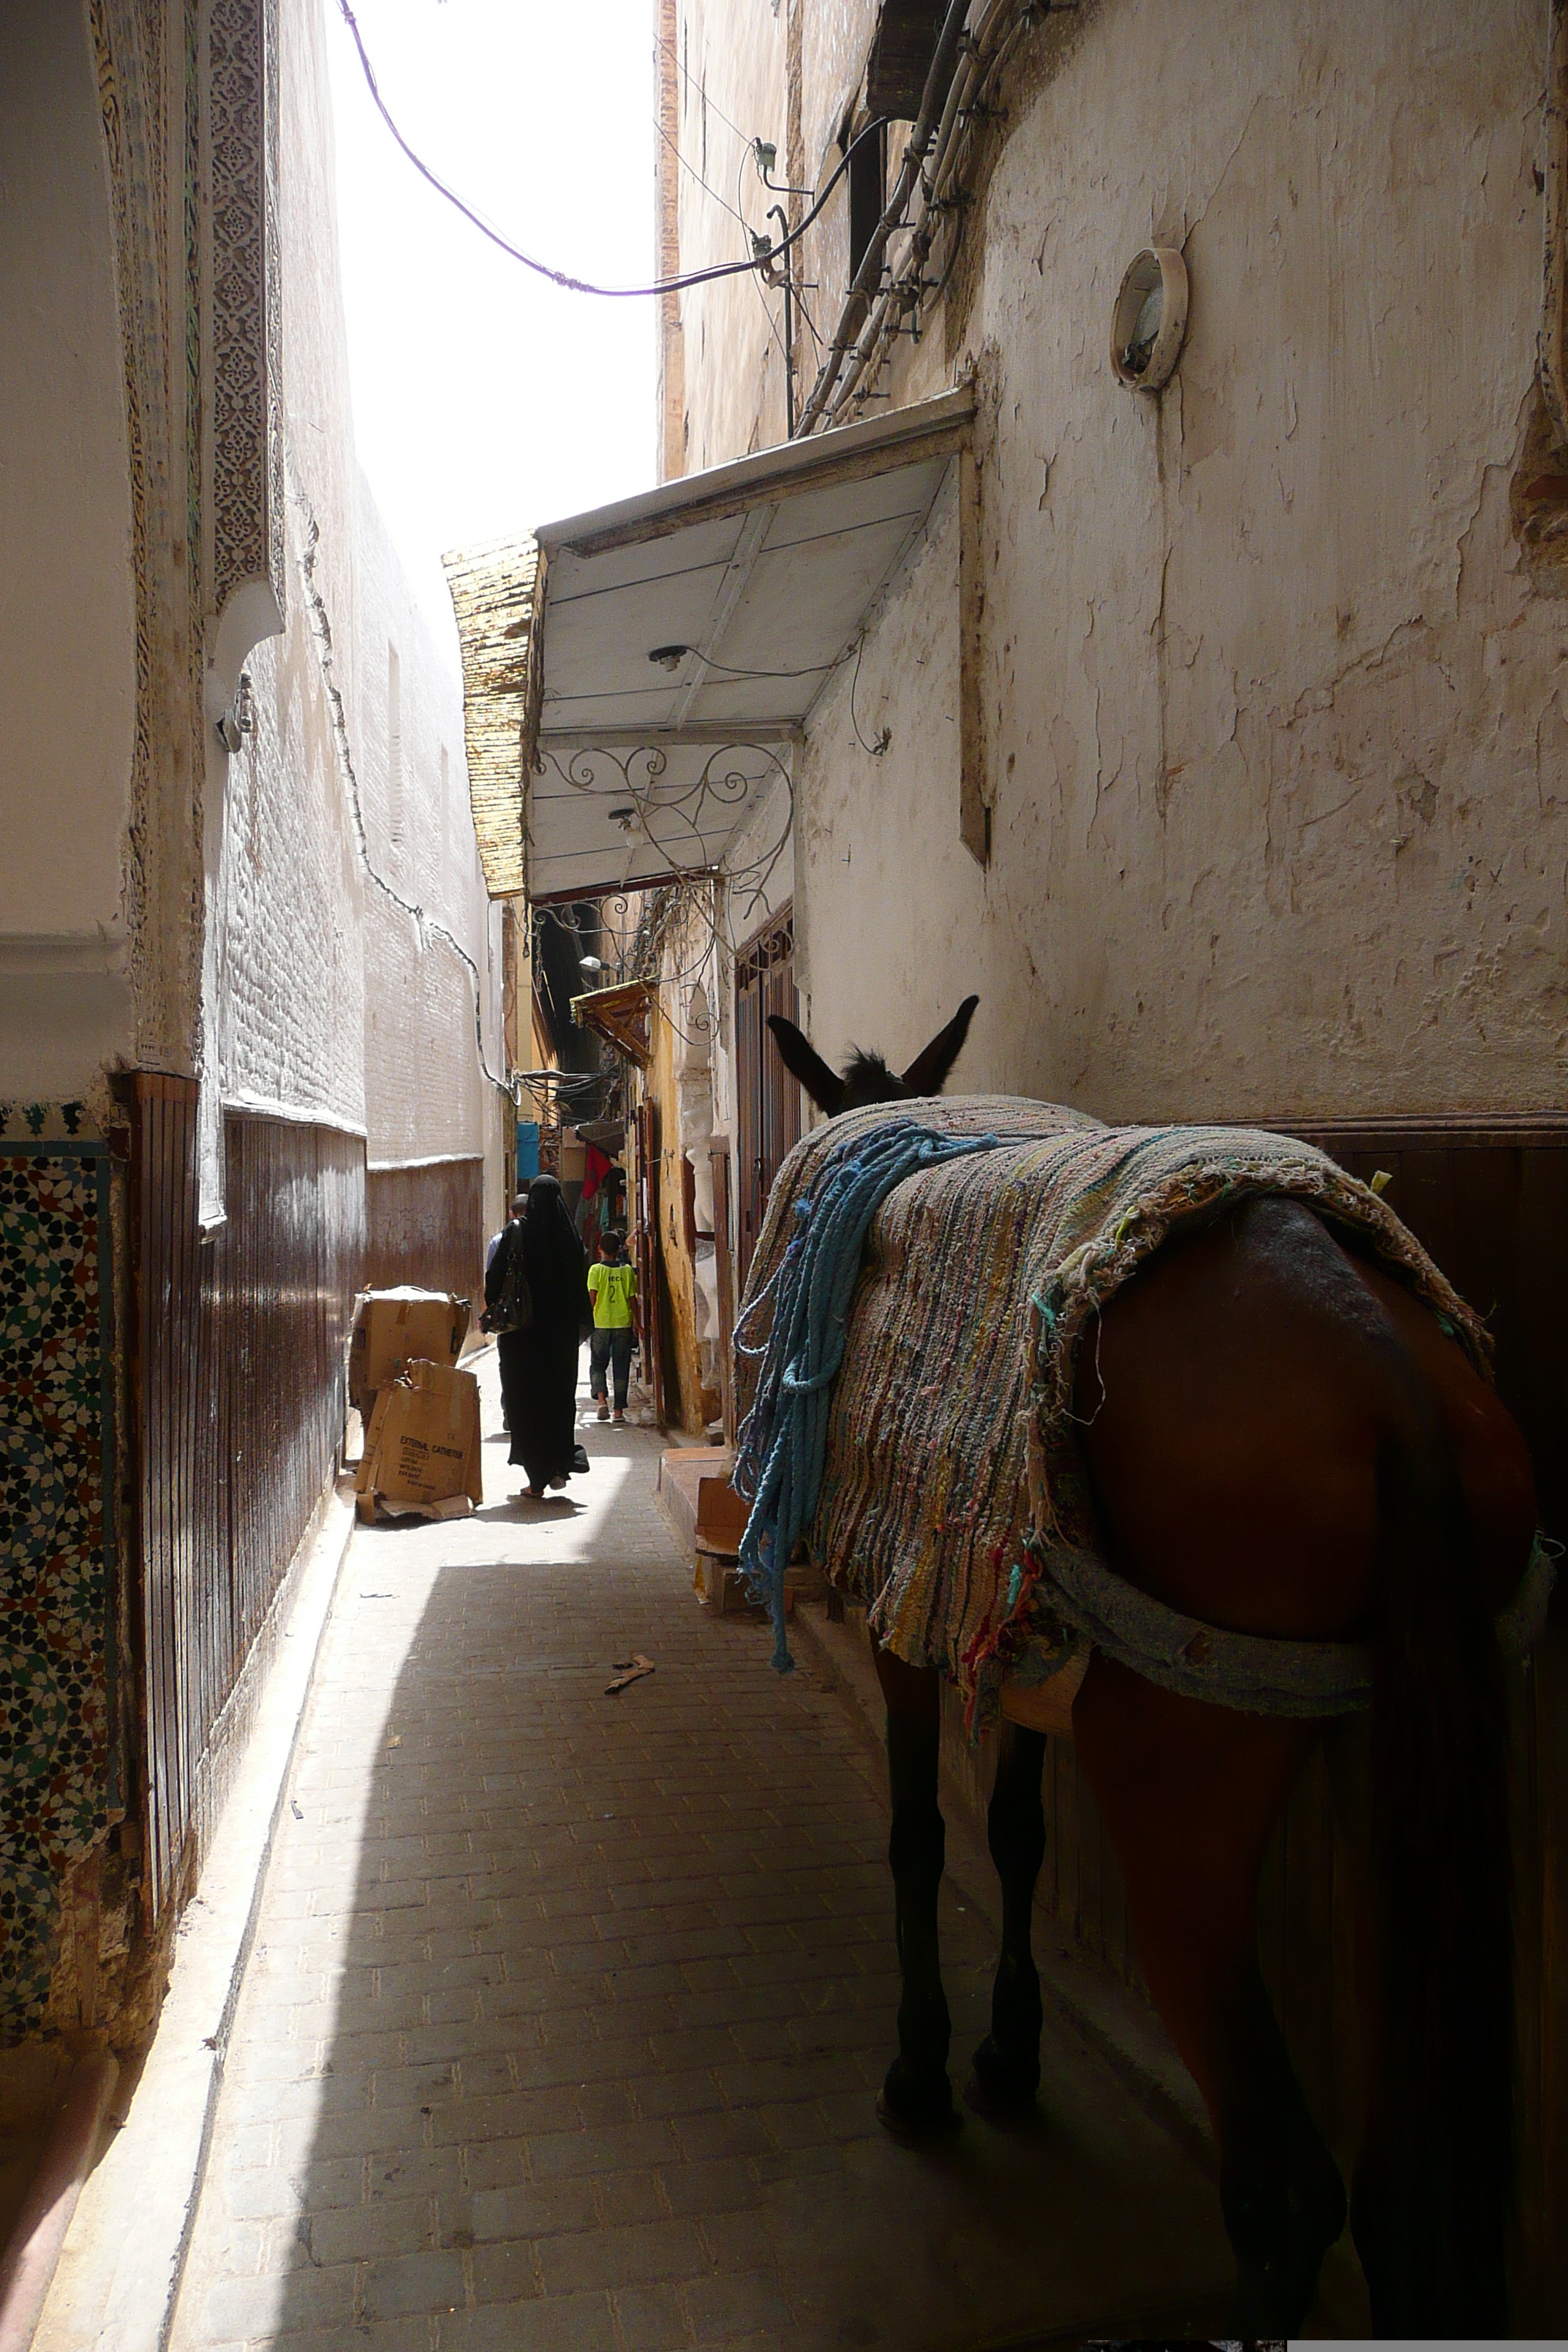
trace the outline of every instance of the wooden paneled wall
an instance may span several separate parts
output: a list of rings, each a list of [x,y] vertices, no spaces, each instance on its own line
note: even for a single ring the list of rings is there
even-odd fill
[[[142,1073],[133,1081],[131,1215],[137,1307],[127,1354],[136,1459],[134,1634],[139,1643],[142,1703],[134,1729],[149,1845],[145,1894],[154,1921],[179,1900],[198,1856],[215,1733],[295,1552],[339,1464],[344,1430],[347,1325],[364,1254],[363,1143],[332,1129],[236,1116],[226,1119],[226,1223],[204,1241],[196,1224],[196,1088],[190,1080]]]
[[[364,1285],[378,1288],[408,1285],[448,1291],[471,1300],[475,1325],[482,1301],[485,1235],[483,1228],[483,1161],[478,1158],[447,1160],[421,1166],[370,1170],[365,1181],[366,1240]]]
[[[1568,1538],[1568,1122],[1531,1121],[1486,1129],[1320,1129],[1302,1131],[1364,1180],[1382,1169],[1393,1178],[1386,1197],[1469,1301],[1487,1315],[1497,1339],[1497,1384],[1531,1444],[1544,1528]],[[1514,2321],[1528,2333],[1568,2333],[1568,1593],[1560,1587],[1547,1636],[1511,1684],[1520,2019],[1521,2235]],[[1335,1725],[1304,1773],[1271,1844],[1260,1894],[1260,1947],[1264,1967],[1310,2105],[1342,2161],[1349,2161],[1359,2134],[1363,2088],[1353,1990],[1351,1854],[1369,1819],[1365,1722]],[[1055,1921],[1134,1986],[1142,1986],[1119,1867],[1069,1741],[1049,1740],[1045,1786],[1048,1843],[1039,1900]]]

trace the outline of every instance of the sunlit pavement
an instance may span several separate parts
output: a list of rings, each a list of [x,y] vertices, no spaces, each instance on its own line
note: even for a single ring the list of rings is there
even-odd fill
[[[892,2048],[896,1983],[880,1769],[847,1705],[810,1665],[778,1678],[764,1626],[702,1612],[654,1496],[659,1439],[584,1421],[592,1469],[557,1502],[515,1500],[523,1475],[506,1468],[492,1353],[479,1363],[486,1402],[485,1505],[469,1521],[358,1529],[322,1647],[239,2007],[174,2339],[174,2351],[353,2345],[384,2352],[526,2352],[540,2347],[657,2352],[672,2346],[967,2347],[1212,2311],[1229,2273],[1213,2189],[1060,2021],[1047,2024],[1041,2122],[1008,2137],[973,2120],[935,2153],[910,2153],[879,2133],[872,2096]],[[956,2070],[984,2027],[992,1928],[951,1886],[944,1928]],[[640,1650],[658,1671],[610,1697],[613,1664]]]

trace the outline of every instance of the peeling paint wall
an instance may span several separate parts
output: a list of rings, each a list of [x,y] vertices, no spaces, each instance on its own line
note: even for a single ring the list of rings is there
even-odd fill
[[[975,282],[955,366],[976,365],[994,424],[983,441],[994,859],[984,872],[957,848],[957,524],[943,505],[868,644],[858,698],[863,727],[893,730],[883,761],[859,751],[841,683],[819,709],[800,772],[797,917],[816,1043],[833,1055],[854,1035],[901,1055],[973,987],[983,997],[961,1081],[1072,1100],[1111,1117],[1261,1118],[1534,1109],[1561,1102],[1568,809],[1560,604],[1535,592],[1510,536],[1509,490],[1531,404],[1541,292],[1540,107],[1544,34],[1536,6],[1211,7],[1108,0],[1052,48],[1007,131],[973,229]],[[1193,278],[1192,322],[1175,381],[1158,402],[1117,385],[1108,358],[1110,312],[1123,267],[1149,241],[1183,244]]]

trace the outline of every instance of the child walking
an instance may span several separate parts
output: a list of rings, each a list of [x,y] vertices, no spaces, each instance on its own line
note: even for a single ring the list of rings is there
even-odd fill
[[[595,1326],[590,1341],[591,1386],[600,1422],[612,1418],[607,1391],[607,1367],[614,1367],[614,1423],[624,1423],[634,1337],[632,1307],[637,1286],[636,1270],[625,1256],[625,1236],[614,1228],[601,1234],[599,1260],[588,1270],[587,1282],[594,1309]]]

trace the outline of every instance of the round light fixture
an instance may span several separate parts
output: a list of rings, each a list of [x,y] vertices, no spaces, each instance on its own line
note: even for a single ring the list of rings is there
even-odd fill
[[[649,662],[661,667],[672,673],[677,670],[691,648],[684,644],[668,644],[651,649],[647,656]]]
[[[1110,341],[1111,365],[1120,383],[1149,393],[1163,388],[1173,372],[1186,327],[1189,295],[1188,274],[1183,255],[1175,247],[1153,247],[1136,254],[1124,275],[1113,310]]]

